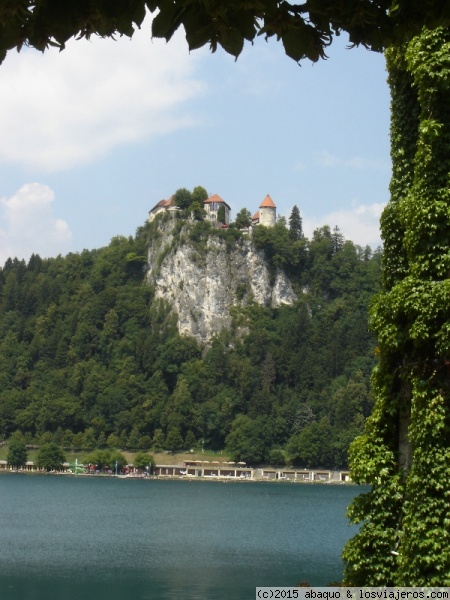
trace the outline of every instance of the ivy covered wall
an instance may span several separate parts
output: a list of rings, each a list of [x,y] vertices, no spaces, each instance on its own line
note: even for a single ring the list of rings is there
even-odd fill
[[[450,585],[450,251],[450,194],[449,185],[450,163],[450,32],[443,28],[432,31],[424,31],[402,47],[390,49],[386,54],[392,98],[392,119],[391,128],[393,171],[390,202],[382,217],[382,230],[385,243],[383,292],[379,294],[372,308],[371,324],[378,337],[380,362],[372,377],[376,401],[374,412],[367,422],[365,434],[354,442],[351,453],[352,473],[356,482],[371,484],[371,492],[357,498],[350,509],[350,516],[356,522],[364,521],[360,533],[348,543],[344,551],[347,584],[419,586]]]

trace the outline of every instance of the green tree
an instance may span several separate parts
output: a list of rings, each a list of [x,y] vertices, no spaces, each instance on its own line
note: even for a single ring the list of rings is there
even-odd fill
[[[357,375],[357,381],[352,380],[348,382],[346,386],[338,389],[333,395],[332,401],[334,412],[334,423],[337,428],[341,430],[347,429],[354,420],[363,414],[364,407],[368,406],[368,391],[362,377]]]
[[[82,442],[84,450],[85,449],[91,449],[95,448],[97,444],[97,440],[96,438],[94,429],[90,426],[84,433],[83,438],[83,442]]]
[[[111,471],[115,471],[117,462],[117,470],[120,471],[127,463],[126,457],[119,451],[111,449],[102,449],[100,450],[96,450],[88,454],[84,459],[84,463],[95,465],[96,468],[100,470],[105,469],[110,469]]]
[[[64,433],[61,439],[61,446],[65,449],[72,449],[75,447],[74,442],[74,433],[70,430],[67,429]]]
[[[165,448],[165,438],[164,433],[162,429],[158,428],[159,429],[155,429],[153,437],[153,447],[156,451],[160,451]]]
[[[268,459],[268,455],[270,448],[270,428],[266,417],[259,417],[252,419],[244,415],[239,415],[232,424],[231,430],[226,439],[226,446],[234,461],[243,461],[247,463],[261,463]]]
[[[128,462],[124,454],[116,450],[111,450],[109,457],[109,465],[114,472],[117,469],[118,472],[122,470],[126,466]]]
[[[147,453],[139,452],[134,456],[133,463],[136,468],[143,471],[149,468],[149,473],[152,473],[155,466],[155,462],[153,456]]]
[[[224,224],[225,222],[225,208],[223,204],[219,207],[217,214],[217,221],[220,223]]]
[[[313,422],[302,429],[299,434],[292,437],[287,448],[289,454],[294,464],[309,468],[318,467],[329,465],[332,458],[332,431],[328,420],[325,416],[319,423]]]
[[[119,437],[115,434],[113,433],[109,435],[106,441],[107,446],[112,449],[118,448],[119,446]]]
[[[343,235],[338,226],[335,226],[332,233],[331,238],[333,253],[335,253],[342,249],[343,246],[345,241],[344,235]]]
[[[27,461],[27,450],[25,441],[23,437],[20,433],[16,433],[10,438],[8,446],[7,463],[16,467],[20,467],[24,466]]]
[[[43,467],[48,471],[56,470],[57,471],[61,469],[62,465],[65,461],[65,455],[61,448],[56,444],[51,442],[43,445],[40,447],[37,456],[37,463],[39,467]]]
[[[136,427],[134,427],[131,432],[127,442],[127,448],[131,450],[139,449],[140,445],[140,437],[141,437],[139,429]]]
[[[273,448],[270,452],[269,457],[269,463],[274,466],[282,466],[286,464],[286,458],[285,454],[281,449],[277,448]]]
[[[200,186],[197,186],[193,189],[192,194],[192,201],[200,203],[201,206],[203,206],[203,202],[209,197],[208,193],[204,187]]]
[[[181,188],[176,191],[174,195],[174,199],[175,205],[182,209],[188,209],[192,202],[192,195],[190,191],[185,188]]]
[[[291,239],[295,241],[299,240],[303,238],[302,220],[298,206],[294,205],[289,218],[289,234]]]
[[[372,485],[370,495],[354,503],[353,518],[364,523],[359,535],[346,547],[346,583],[429,585],[447,585],[450,562],[447,521],[448,500],[446,493],[449,476],[449,453],[448,328],[449,214],[448,207],[449,142],[448,125],[448,32],[450,12],[448,3],[440,0],[391,0],[339,2],[312,0],[298,4],[268,0],[246,3],[231,1],[201,3],[188,0],[135,0],[121,4],[96,1],[71,4],[71,10],[61,11],[57,2],[25,0],[2,7],[1,59],[9,49],[29,45],[42,50],[54,43],[62,48],[70,37],[132,35],[145,17],[145,7],[158,12],[153,21],[153,35],[169,40],[182,24],[191,50],[207,44],[215,51],[219,45],[235,57],[239,55],[246,39],[252,41],[258,33],[281,40],[287,55],[298,61],[305,57],[313,61],[325,56],[326,46],[343,31],[348,32],[351,43],[379,51],[389,46],[388,65],[392,99],[393,176],[390,203],[382,217],[382,231],[385,247],[383,291],[373,310],[373,326],[379,338],[380,365],[374,376],[375,408],[363,438],[354,443],[353,470],[355,480]],[[72,347],[79,356],[91,356],[96,344],[95,328],[82,324]],[[12,281],[5,297],[9,311],[19,307],[24,298]],[[395,539],[396,551],[393,555],[390,540]],[[438,466],[430,474],[430,464]]]
[[[241,229],[249,226],[251,222],[251,218],[252,216],[249,210],[245,208],[242,208],[237,214],[235,219],[234,224],[236,228]]]
[[[178,452],[183,450],[184,443],[180,431],[178,427],[172,427],[169,431],[167,436],[165,445],[167,449],[174,453]]]
[[[192,430],[188,430],[186,436],[184,444],[184,445],[187,451],[195,447],[196,443],[196,439],[194,434]]]
[[[202,221],[204,218],[206,214],[206,212],[203,206],[203,204],[198,201],[194,201],[190,204],[189,209],[194,219],[198,221]]]
[[[306,405],[301,405],[296,412],[295,416],[295,420],[293,424],[292,431],[293,434],[297,434],[303,429],[310,424],[315,421],[315,416],[310,406]]]

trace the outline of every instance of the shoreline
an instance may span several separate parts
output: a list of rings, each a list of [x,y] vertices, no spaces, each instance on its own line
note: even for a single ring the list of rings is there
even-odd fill
[[[71,477],[76,478],[80,477],[84,479],[91,478],[128,480],[151,481],[178,481],[193,482],[197,481],[202,482],[237,483],[260,483],[283,484],[325,485],[340,486],[358,486],[352,481],[342,481],[334,480],[322,481],[318,480],[314,481],[302,480],[287,480],[264,478],[240,478],[214,477],[208,476],[204,477],[166,476],[152,476],[120,475],[101,473],[96,474],[63,472],[49,471],[51,472],[37,471],[0,469],[0,476],[7,474],[34,476]]]

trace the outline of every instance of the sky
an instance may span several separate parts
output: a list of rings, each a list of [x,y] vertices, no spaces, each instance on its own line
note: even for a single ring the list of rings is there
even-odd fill
[[[346,238],[364,247],[380,245],[379,218],[387,199],[391,168],[389,150],[389,95],[383,56],[363,49],[348,49],[345,38],[337,38],[328,51],[328,60],[313,64],[306,60],[300,66],[286,56],[280,41],[259,39],[254,45],[248,44],[237,61],[220,49],[213,55],[206,48],[189,53],[182,30],[170,41],[151,39],[150,16],[132,38],[70,41],[63,53],[54,48],[43,54],[29,49],[9,53],[0,70],[0,267],[9,256],[27,260],[33,252],[45,257],[103,247],[116,235],[132,236],[148,217],[148,212],[159,200],[168,198],[179,188],[205,187],[210,195],[217,193],[232,207],[232,219],[243,206],[254,213],[268,193],[277,206],[278,214],[288,218],[294,204],[299,207],[306,236],[322,225],[338,226]]]

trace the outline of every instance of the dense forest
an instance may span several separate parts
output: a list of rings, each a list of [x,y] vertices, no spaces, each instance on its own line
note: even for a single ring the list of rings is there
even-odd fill
[[[116,237],[104,248],[45,259],[33,254],[28,262],[9,258],[0,272],[0,436],[6,439],[20,430],[28,444],[40,445],[51,442],[65,448],[89,450],[99,448],[179,451],[192,448],[226,449],[233,458],[251,463],[292,464],[301,466],[346,467],[348,444],[361,431],[372,404],[368,381],[376,360],[374,339],[367,329],[370,301],[379,286],[381,252],[360,247],[343,238],[339,230],[325,226],[315,231],[311,240],[303,236],[298,214],[294,211],[288,224],[282,217],[274,228],[257,227],[252,242],[263,251],[272,267],[285,269],[300,297],[295,305],[272,309],[255,304],[235,309],[236,324],[245,322],[247,336],[237,326],[223,331],[206,347],[200,347],[194,338],[180,336],[171,308],[154,299],[154,291],[145,279],[149,238],[157,233],[158,221],[139,228],[134,237]],[[191,236],[199,244],[219,232],[201,220],[191,223]],[[236,226],[219,233],[229,245],[242,234]]]

